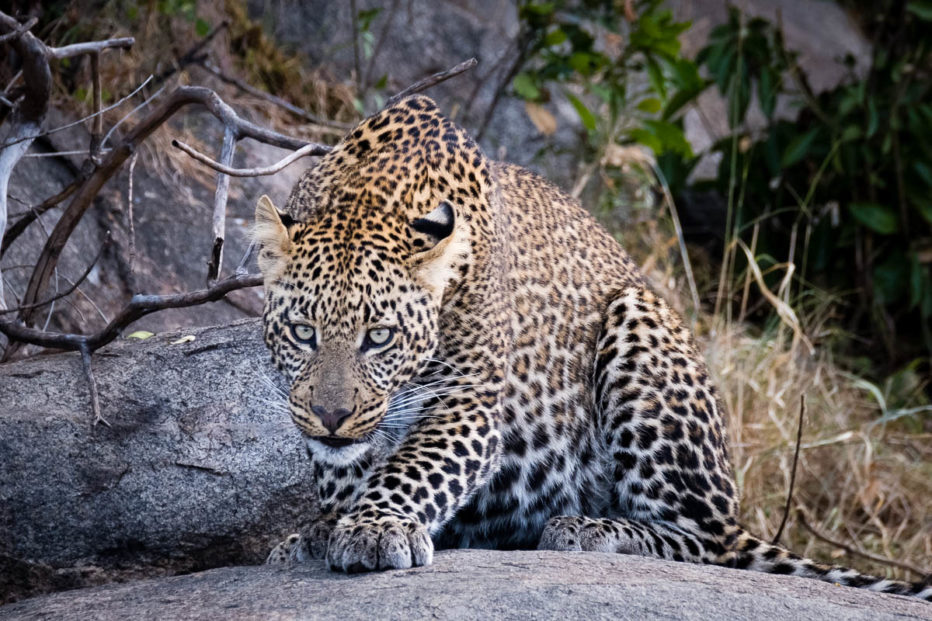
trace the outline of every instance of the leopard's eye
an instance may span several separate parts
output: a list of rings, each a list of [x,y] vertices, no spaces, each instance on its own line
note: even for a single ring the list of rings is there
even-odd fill
[[[293,337],[297,342],[314,346],[315,342],[316,331],[313,327],[306,324],[291,324],[291,332]]]
[[[383,347],[391,341],[394,334],[394,328],[384,327],[371,328],[367,333],[363,345],[363,349],[371,349]]]

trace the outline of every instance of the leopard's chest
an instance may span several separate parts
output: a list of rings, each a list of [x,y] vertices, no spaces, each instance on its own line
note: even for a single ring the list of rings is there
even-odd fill
[[[514,376],[503,397],[504,417],[502,430],[503,450],[489,480],[456,515],[437,538],[440,546],[495,548],[501,549],[534,547],[547,520],[555,515],[574,514],[600,515],[603,511],[602,502],[608,496],[603,479],[604,466],[596,434],[588,388],[581,378],[556,390],[547,390],[530,375],[526,382]]]

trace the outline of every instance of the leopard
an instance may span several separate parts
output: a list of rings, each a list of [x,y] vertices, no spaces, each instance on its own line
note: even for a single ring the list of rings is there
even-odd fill
[[[274,547],[266,561],[271,564],[323,561],[334,571],[353,573],[431,565],[435,548],[530,549],[619,553],[808,577],[844,585],[932,600],[932,586],[891,580],[813,561],[752,535],[738,523],[738,493],[729,459],[723,403],[686,323],[652,288],[629,254],[577,201],[529,169],[489,159],[465,130],[445,116],[432,99],[418,93],[398,100],[362,121],[300,177],[281,211],[266,195],[257,203],[254,232],[264,287],[263,336],[281,380],[280,405],[297,427],[312,461],[319,506],[298,531]]]

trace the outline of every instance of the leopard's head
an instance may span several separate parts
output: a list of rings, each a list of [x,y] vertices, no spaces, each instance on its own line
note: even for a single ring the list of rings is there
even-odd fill
[[[315,455],[337,461],[360,454],[381,435],[393,434],[402,423],[393,413],[411,410],[406,394],[411,381],[425,370],[438,348],[441,310],[444,303],[469,272],[476,213],[484,209],[489,183],[488,163],[465,133],[442,116],[429,98],[408,98],[362,122],[298,181],[283,213],[264,195],[257,204],[255,233],[259,248],[258,260],[265,284],[264,334],[274,362],[290,383],[289,411]]]

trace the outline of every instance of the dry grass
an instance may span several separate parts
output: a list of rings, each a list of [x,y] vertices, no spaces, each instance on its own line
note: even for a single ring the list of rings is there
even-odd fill
[[[740,522],[756,534],[770,541],[780,526],[791,475],[801,395],[807,404],[793,503],[781,543],[794,551],[822,561],[849,566],[867,573],[916,581],[923,577],[905,569],[861,558],[812,535],[801,525],[797,512],[822,535],[860,551],[894,560],[932,573],[932,409],[906,413],[887,409],[880,390],[843,371],[833,358],[832,349],[818,341],[830,337],[831,298],[810,302],[798,321],[803,340],[786,321],[764,334],[745,323],[693,310],[672,224],[653,209],[636,209],[618,237],[669,302],[689,318],[729,413],[728,426],[735,474],[742,497]],[[690,252],[700,291],[711,292],[705,301],[710,308],[717,282],[712,267],[701,252]],[[814,342],[812,354],[805,341]]]

